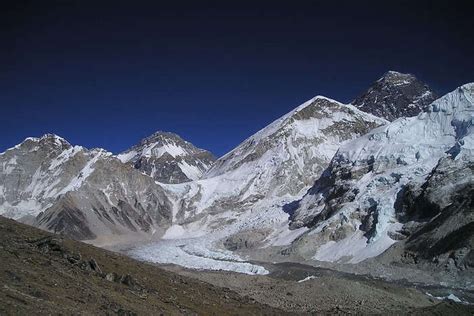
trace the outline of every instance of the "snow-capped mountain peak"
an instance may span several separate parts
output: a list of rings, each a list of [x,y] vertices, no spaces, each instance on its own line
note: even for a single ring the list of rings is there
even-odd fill
[[[383,76],[373,83],[371,87],[352,102],[356,107],[364,111],[386,119],[392,121],[400,117],[408,117],[415,116],[422,111],[428,105],[436,99],[438,95],[424,83],[419,80],[412,74],[406,74],[395,71],[388,71]]]
[[[172,157],[183,156],[191,153],[189,149],[189,143],[184,140],[174,133],[158,131],[153,134],[152,135],[141,140],[139,144],[132,147],[132,149],[118,155],[118,158],[123,162],[128,162],[133,159],[138,155],[142,157],[153,157],[158,158],[166,153],[172,156]]]
[[[242,165],[256,161],[270,149],[274,151],[278,149],[282,152],[274,152],[271,157],[285,156],[287,151],[299,155],[304,153],[294,148],[280,148],[285,141],[291,142],[290,147],[296,146],[300,142],[313,142],[312,150],[314,155],[328,162],[341,142],[353,137],[353,134],[361,135],[372,128],[387,123],[385,120],[361,111],[351,105],[341,103],[332,99],[318,95],[305,102],[259,131],[247,139],[230,152],[218,159],[204,176],[206,179],[236,169]],[[322,145],[324,149],[318,146]]]
[[[36,144],[40,146],[44,146],[56,148],[61,148],[66,149],[72,147],[70,143],[65,139],[55,134],[50,133],[46,133],[48,134],[45,134],[40,137],[27,137],[23,142],[18,145],[17,145],[13,148],[15,148],[19,146],[25,145],[29,143]]]
[[[121,161],[132,165],[137,169],[150,176],[157,181],[165,183],[180,183],[198,179],[211,165],[215,159],[211,153],[205,150],[196,147],[176,134],[168,132],[159,131],[143,139],[136,145],[130,149],[118,155],[118,157]]]
[[[416,80],[416,78],[414,75],[407,73],[402,73],[397,71],[391,70],[389,70],[383,74],[382,77],[377,80],[378,81],[392,81],[396,82],[397,81],[401,84],[408,84],[412,81]]]
[[[353,106],[344,104],[325,97],[317,96],[305,102],[244,141],[233,150],[216,161],[211,168],[201,179],[182,186],[180,190],[184,193],[175,217],[177,224],[207,218],[211,226],[214,221],[218,221],[216,214],[228,212],[236,214],[255,209],[258,215],[258,209],[275,209],[277,205],[283,205],[289,201],[301,197],[327,166],[340,145],[365,133],[373,128],[387,123],[387,121],[359,110]],[[286,220],[288,216],[284,213],[279,215],[279,220]]]

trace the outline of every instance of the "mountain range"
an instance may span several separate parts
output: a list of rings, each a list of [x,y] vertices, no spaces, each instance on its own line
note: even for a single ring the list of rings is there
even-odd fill
[[[217,159],[208,151],[196,147],[173,133],[157,132],[121,154],[115,155],[103,149],[89,149],[71,144],[57,135],[48,134],[38,138],[30,138],[0,154],[0,214],[55,233],[109,248],[128,245],[128,254],[141,259],[164,263],[175,263],[192,268],[222,269],[255,274],[266,274],[263,267],[248,261],[254,259],[265,261],[288,260],[342,264],[358,264],[373,258],[391,255],[390,260],[402,264],[424,264],[436,270],[447,269],[469,281],[474,267],[473,157],[474,83],[466,84],[441,97],[412,75],[389,71],[350,104],[345,104],[323,96],[317,96],[305,102],[245,140],[234,149]]]

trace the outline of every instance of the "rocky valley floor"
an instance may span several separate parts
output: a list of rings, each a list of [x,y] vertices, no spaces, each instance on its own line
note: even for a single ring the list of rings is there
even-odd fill
[[[447,300],[441,300],[442,295],[446,295],[446,289],[434,287],[427,288],[404,284],[387,282],[363,276],[357,276],[338,273],[331,270],[321,269],[292,263],[274,265],[269,276],[252,276],[226,272],[202,272],[198,274],[191,270],[183,270],[178,267],[167,267],[173,271],[186,276],[195,277],[218,286],[227,287],[243,295],[253,298],[258,301],[283,310],[300,314],[323,314],[327,313],[336,314],[438,314],[470,314],[474,313],[472,305],[460,304]]]
[[[391,283],[363,276],[358,276],[292,263],[269,264],[261,263],[270,273],[266,275],[248,275],[229,272],[217,272],[190,270],[171,265],[159,267],[134,260],[125,256],[61,237],[0,217],[0,256],[1,262],[0,315],[33,314],[92,314],[143,315],[176,314],[297,314],[320,313],[434,314],[473,315],[474,305],[461,304],[448,300],[439,300],[426,294],[428,291],[432,296],[445,295],[440,288],[426,289],[399,283]]]

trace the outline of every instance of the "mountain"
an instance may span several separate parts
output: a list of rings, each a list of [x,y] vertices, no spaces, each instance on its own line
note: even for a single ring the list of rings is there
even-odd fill
[[[199,179],[204,172],[210,167],[216,158],[208,151],[196,147],[192,144],[184,140],[179,136],[173,133],[159,131],[142,140],[130,149],[118,155],[118,157],[122,162],[130,164],[142,172],[150,176],[158,182],[167,183],[181,183]]]
[[[191,234],[203,236],[197,243],[161,252],[160,258],[174,260],[175,250],[194,257],[201,252],[215,259],[206,258],[208,267],[210,262],[220,269],[231,269],[253,274],[268,273],[264,268],[244,262],[230,253],[213,252],[215,241],[226,239],[225,247],[232,249],[244,233],[255,228],[246,238],[251,240],[248,244],[258,244],[264,237],[288,233],[287,216],[281,209],[282,205],[302,196],[324,169],[340,145],[365,133],[386,121],[333,100],[318,96],[306,102],[246,140],[234,150],[215,162],[215,166],[206,172],[200,180],[175,184],[157,184],[156,179],[169,182],[186,181],[197,176],[211,164],[212,158],[208,152],[198,149],[174,134],[158,132],[117,157],[101,149],[89,150],[79,146],[73,146],[57,135],[46,135],[40,138],[29,138],[20,144],[0,155],[1,214],[55,232],[77,239],[89,241],[97,245],[163,238],[167,239]]]
[[[49,134],[39,138],[30,138],[0,155],[0,214],[55,232],[102,246],[117,244],[133,244],[128,254],[139,259],[200,269],[226,270],[263,275],[269,273],[265,266],[247,261],[248,256],[260,261],[293,260],[339,263],[366,263],[375,257],[404,264],[438,263],[455,271],[472,271],[472,234],[473,132],[473,84],[467,84],[433,102],[415,117],[400,118],[392,122],[365,112],[350,104],[344,104],[322,96],[312,98],[248,138],[227,154],[214,161],[206,151],[198,149],[175,134],[158,132],[117,157],[102,149],[89,149],[72,145],[58,136]]]
[[[327,166],[330,160],[341,144],[364,134],[375,127],[385,124],[386,121],[363,112],[350,105],[346,105],[325,97],[317,96],[299,106],[244,141],[233,150],[217,160],[201,179],[190,184],[188,191],[183,197],[182,208],[178,213],[179,217],[189,218],[198,213],[202,215],[202,211],[206,210],[212,213],[218,210],[244,209],[248,206],[254,206],[256,202],[263,201],[267,205],[296,196],[301,196]]]
[[[287,245],[304,232],[306,227],[292,232],[288,226],[288,215],[282,208],[288,203],[302,197],[327,166],[340,145],[365,134],[373,128],[387,123],[387,121],[361,111],[351,105],[343,104],[325,97],[318,96],[309,100],[275,121],[243,142],[233,150],[216,161],[200,180],[187,183],[163,185],[172,200],[176,201],[173,216],[173,224],[165,233],[162,240],[157,243],[137,246],[128,253],[132,256],[143,260],[177,264],[190,268],[218,270],[229,270],[252,274],[264,274],[269,273],[264,267],[248,263],[235,251],[258,249],[262,247]]]
[[[76,239],[94,239],[99,237],[106,241],[107,237],[130,233],[141,235],[151,235],[162,227],[169,226],[172,206],[163,189],[150,178],[122,162],[110,153],[102,149],[88,150],[80,146],[73,146],[59,136],[48,134],[40,138],[28,138],[20,144],[0,154],[0,214],[12,218],[23,221],[54,232],[61,233]]]
[[[410,74],[405,74],[393,71],[388,71],[379,79],[373,83],[371,87],[352,102],[352,104],[361,110],[386,119],[392,121],[398,118],[415,116],[424,110],[424,108],[437,99],[437,94],[424,83],[419,80],[414,76]]]
[[[474,83],[469,83],[435,101],[422,113],[415,117],[399,119],[386,126],[380,127],[357,139],[342,145],[323,174],[293,210],[291,218],[293,228],[305,226],[311,228],[291,247],[315,260],[356,263],[380,254],[397,241],[407,239],[407,248],[418,252],[419,257],[444,257],[446,261],[452,252],[462,249],[459,262],[465,260],[472,265],[472,225],[473,221],[472,188],[474,181],[473,163],[474,155]]]

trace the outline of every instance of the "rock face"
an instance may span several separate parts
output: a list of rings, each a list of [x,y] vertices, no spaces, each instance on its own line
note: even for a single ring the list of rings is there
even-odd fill
[[[410,117],[418,115],[424,108],[437,99],[437,95],[424,83],[419,80],[414,76],[410,74],[405,74],[393,71],[388,71],[365,92],[351,103],[361,110],[386,119],[392,121],[401,117]]]
[[[208,151],[196,147],[190,143],[173,133],[159,131],[144,139],[138,144],[134,146],[130,149],[118,155],[118,157],[122,162],[130,164],[135,168],[155,179],[157,181],[164,183],[181,183],[199,179],[204,172],[210,167],[216,158]]]
[[[417,261],[423,260],[448,269],[455,269],[464,270],[474,268],[474,161],[467,159],[454,159],[447,157],[441,159],[420,189],[416,192],[410,186],[403,192],[400,205],[406,220],[409,224],[413,221],[428,222],[412,232],[410,228],[414,225],[405,225],[404,228],[408,236],[405,246],[407,253]]]
[[[20,144],[0,154],[0,164],[2,168],[0,174],[0,214],[32,224],[39,227],[77,239],[93,239],[99,236],[122,234],[131,232],[136,233],[151,234],[153,230],[169,225],[171,213],[171,205],[162,188],[150,178],[129,166],[124,164],[110,153],[100,149],[88,150],[79,146],[72,146],[65,140],[55,135],[48,134],[40,138],[28,138]]]
[[[433,219],[460,198],[466,197],[471,192],[469,188],[474,182],[472,171],[472,163],[474,156],[474,136],[472,123],[474,119],[474,84],[466,84],[432,103],[427,110],[416,117],[401,119],[390,124],[376,129],[361,137],[342,146],[332,160],[330,165],[304,198],[299,202],[292,216],[292,227],[308,226],[312,228],[296,247],[306,248],[310,246],[302,240],[310,241],[311,247],[319,249],[313,259],[328,261],[348,261],[354,263],[380,254],[396,241],[410,235],[410,227],[420,227],[415,223],[406,223],[410,221],[443,221],[442,217]],[[422,234],[433,245],[462,227],[472,227],[472,217],[463,215],[463,221],[456,220],[445,228],[441,228],[442,222],[432,231],[433,237]],[[471,201],[459,202],[459,212],[472,212]],[[418,206],[406,202],[419,196]]]

